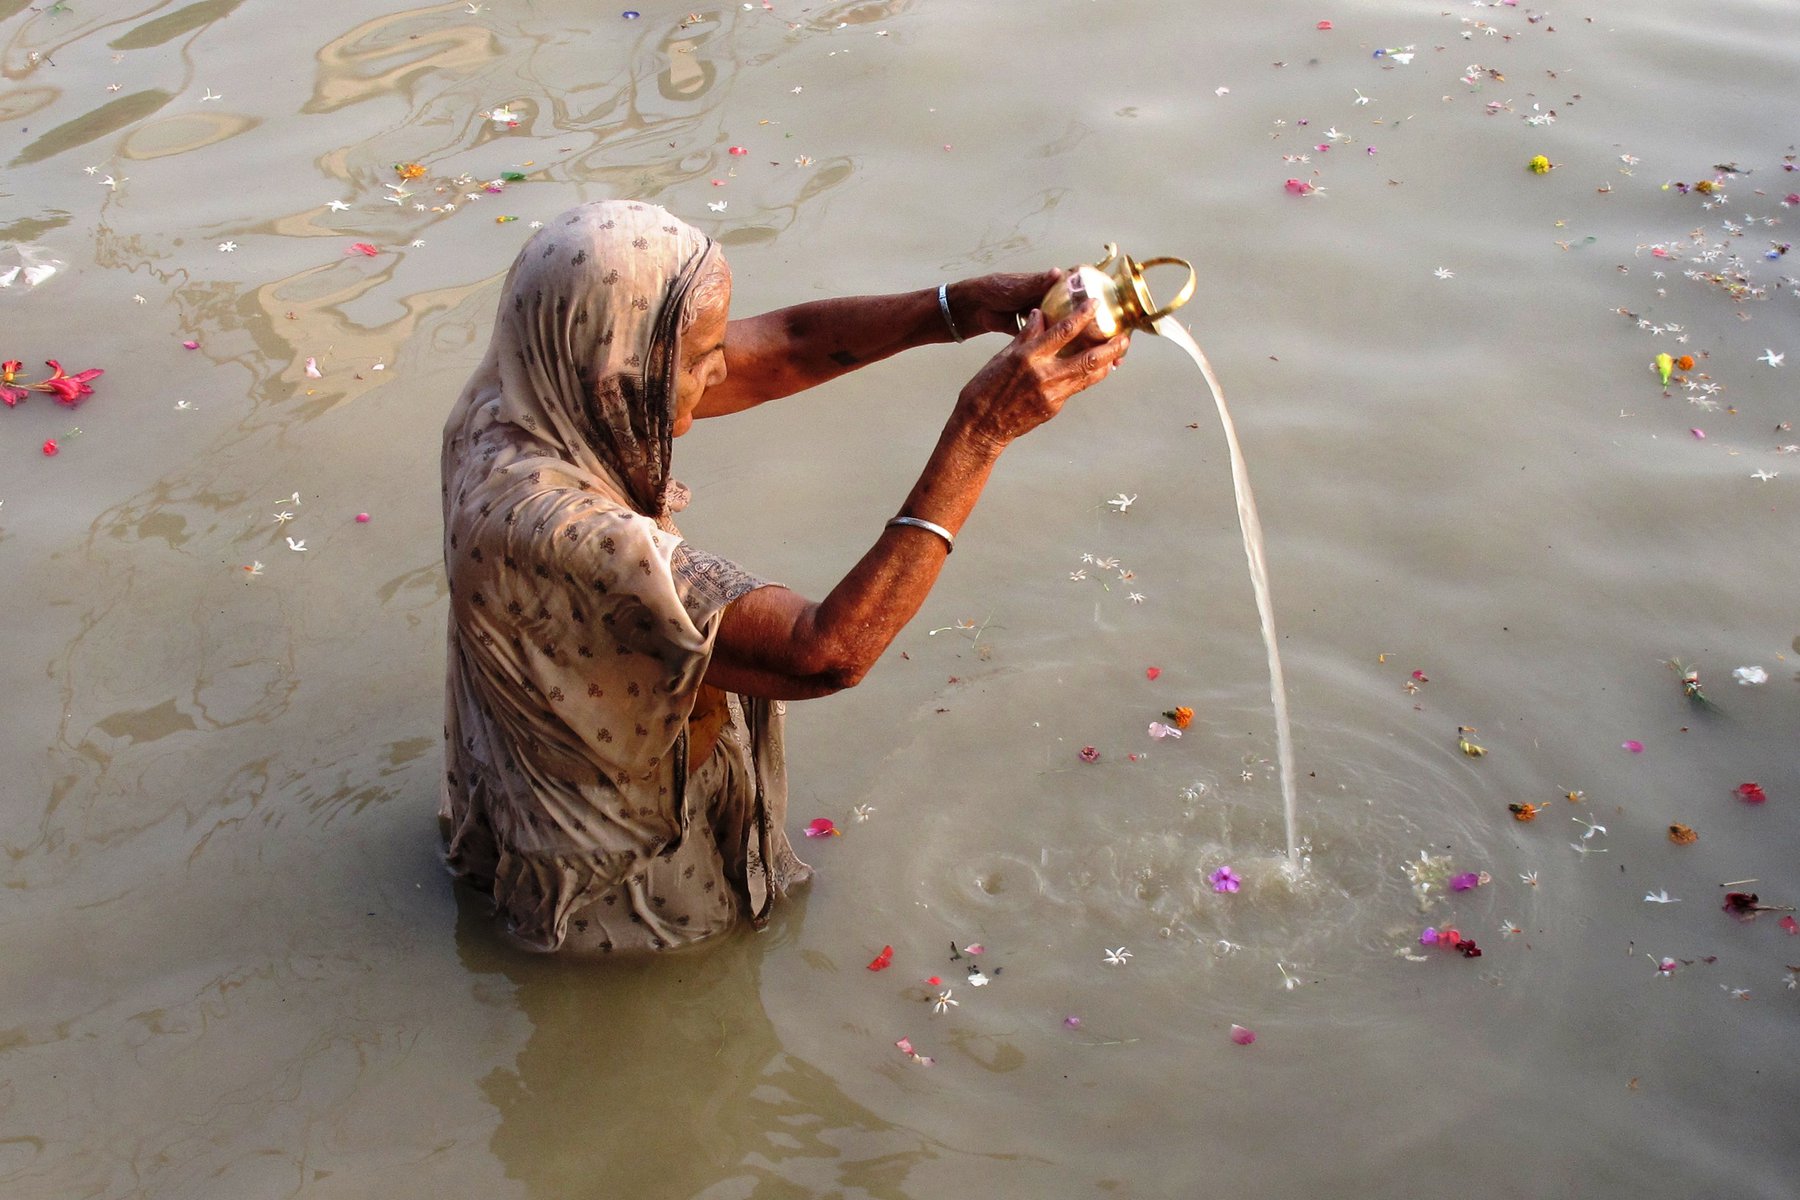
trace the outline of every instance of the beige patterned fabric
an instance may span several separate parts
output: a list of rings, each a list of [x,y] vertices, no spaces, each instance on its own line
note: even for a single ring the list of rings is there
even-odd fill
[[[733,697],[716,747],[689,777],[689,723],[725,605],[763,583],[726,561],[686,546],[672,520],[687,495],[668,475],[680,330],[692,319],[691,294],[719,254],[711,240],[653,205],[608,200],[566,212],[530,238],[508,275],[489,348],[447,421],[443,449],[445,559],[450,588],[445,782],[440,810],[450,868],[489,892],[516,936],[537,949],[662,950],[716,934],[745,917],[760,924],[776,897],[809,876],[782,831],[786,797],[779,704]]]

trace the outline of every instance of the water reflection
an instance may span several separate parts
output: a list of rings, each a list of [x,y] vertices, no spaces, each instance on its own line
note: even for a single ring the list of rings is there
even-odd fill
[[[635,1195],[761,1194],[774,1183],[826,1175],[875,1197],[901,1197],[908,1168],[935,1155],[924,1139],[853,1102],[827,1074],[785,1047],[761,999],[761,971],[770,936],[744,934],[702,950],[638,963],[598,963],[528,954],[502,943],[486,898],[458,887],[457,951],[477,991],[487,992],[496,974],[512,984],[512,1003],[531,1020],[532,1031],[512,1066],[496,1069],[480,1080],[480,1089],[501,1116],[490,1147],[532,1196]]]

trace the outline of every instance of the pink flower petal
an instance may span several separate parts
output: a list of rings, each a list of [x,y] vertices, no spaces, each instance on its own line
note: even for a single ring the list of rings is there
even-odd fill
[[[1096,747],[1092,746],[1087,746],[1080,749],[1079,756],[1083,762],[1092,763],[1097,762],[1100,756]]]
[[[1230,1029],[1230,1036],[1232,1041],[1241,1046],[1247,1046],[1254,1043],[1257,1038],[1255,1032],[1246,1027],[1234,1023]]]
[[[805,827],[804,832],[808,838],[818,838],[832,836],[841,836],[840,832],[829,818],[816,818]]]
[[[1644,744],[1640,741],[1634,739],[1627,740],[1621,744],[1621,748],[1633,754],[1641,754],[1645,750]]]
[[[322,378],[322,373],[318,365],[315,357],[308,357],[305,361],[305,373],[307,377],[314,378]]]
[[[1151,666],[1146,668],[1145,674],[1147,679],[1154,682],[1162,673],[1160,667]]]
[[[199,343],[194,340],[187,340],[182,343],[185,349],[194,350],[199,349]]]
[[[1697,440],[1705,440],[1707,436],[1704,431],[1698,428],[1690,428],[1690,434]]]
[[[1790,935],[1795,935],[1800,934],[1800,924],[1793,915],[1783,916],[1779,924],[1781,928]]]

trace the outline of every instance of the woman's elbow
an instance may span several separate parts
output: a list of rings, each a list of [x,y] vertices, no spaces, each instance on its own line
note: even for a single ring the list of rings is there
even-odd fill
[[[823,643],[814,646],[805,673],[806,677],[826,695],[855,687],[867,676],[879,655],[879,651],[851,643]]]

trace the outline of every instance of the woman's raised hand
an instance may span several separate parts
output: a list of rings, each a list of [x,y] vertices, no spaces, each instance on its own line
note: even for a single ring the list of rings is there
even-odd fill
[[[957,328],[965,338],[996,331],[1010,336],[1018,332],[1020,320],[1038,305],[1067,272],[1058,268],[1036,273],[998,273],[973,278],[950,284],[948,296]]]
[[[963,421],[971,435],[1002,447],[1059,413],[1067,399],[1107,376],[1124,356],[1129,346],[1130,332],[1122,332],[1112,339],[1089,343],[1081,338],[1093,322],[1093,303],[1089,300],[1056,324],[1047,324],[1041,311],[1034,309],[1012,343],[989,361],[962,390],[952,419]]]

